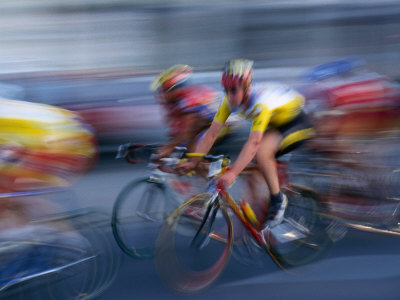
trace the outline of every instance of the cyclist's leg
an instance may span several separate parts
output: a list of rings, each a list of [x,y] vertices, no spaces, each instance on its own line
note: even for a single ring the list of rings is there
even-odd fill
[[[264,136],[261,142],[260,147],[256,155],[257,164],[263,175],[266,181],[269,188],[271,194],[276,194],[280,192],[279,183],[276,165],[275,154],[278,152],[280,144],[282,140],[282,136],[280,132],[274,129],[267,131]]]
[[[246,204],[242,205],[242,209],[247,217],[254,225],[264,227],[262,226],[268,218],[272,218],[267,212],[275,212],[280,208],[280,204],[283,203],[283,197],[280,192],[278,174],[276,164],[275,155],[279,148],[282,138],[282,137],[279,131],[275,129],[269,129],[264,135],[257,153],[256,152],[256,157],[258,172],[252,172],[252,174],[248,176],[248,185],[253,191],[250,195],[253,197],[251,207],[255,208],[255,212]],[[272,195],[266,199],[265,198],[260,198],[258,194],[252,187],[259,184],[258,178],[261,178],[268,187],[267,192],[263,195],[265,196],[269,194]],[[268,198],[270,199],[269,204],[268,203]],[[262,217],[258,217],[261,213]]]
[[[291,121],[275,129],[269,130],[265,133],[259,150],[256,156],[259,163],[259,168],[261,169],[270,190],[270,207],[268,213],[267,220],[272,227],[280,223],[283,219],[284,212],[287,205],[287,198],[280,190],[275,158],[291,151],[303,144],[305,140],[310,139],[313,135],[313,130],[310,123],[305,115],[302,113]]]
[[[272,227],[278,224],[282,221],[284,212],[287,205],[287,197],[281,193],[280,189],[275,157],[276,153],[279,151],[279,147],[283,138],[282,134],[277,129],[273,129],[266,132],[261,142],[260,148],[256,155],[258,165],[270,190],[270,203],[266,220]]]

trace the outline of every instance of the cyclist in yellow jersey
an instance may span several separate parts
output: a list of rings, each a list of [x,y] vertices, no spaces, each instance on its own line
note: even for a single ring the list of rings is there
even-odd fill
[[[302,110],[305,100],[303,96],[293,89],[285,85],[277,83],[266,83],[260,86],[252,86],[253,61],[242,59],[234,59],[226,63],[223,73],[221,82],[225,92],[225,97],[210,127],[196,148],[196,152],[203,153],[208,153],[222,127],[230,114],[236,113],[253,122],[249,137],[232,166],[220,179],[223,184],[230,186],[243,169],[255,158],[259,169],[267,184],[271,195],[267,218],[267,226],[272,227],[277,225],[282,221],[288,201],[285,195],[280,191],[276,163],[276,157],[290,151],[312,137],[313,131]],[[180,166],[182,171],[187,171],[196,166],[200,159],[194,158],[189,162]],[[249,217],[254,214],[250,212]]]
[[[92,167],[97,157],[97,145],[94,131],[81,119],[73,112],[54,106],[30,102],[5,99],[0,99],[0,193],[23,192],[42,189],[69,187]]]

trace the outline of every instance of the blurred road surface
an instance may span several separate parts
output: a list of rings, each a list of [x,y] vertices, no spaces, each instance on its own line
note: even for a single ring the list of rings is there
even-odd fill
[[[340,241],[327,251],[322,260],[295,270],[294,274],[286,273],[278,269],[266,255],[264,267],[255,267],[242,264],[232,257],[224,273],[211,288],[199,294],[190,296],[190,299],[245,299],[249,297],[281,299],[334,299],[353,300],[398,299],[400,288],[398,284],[400,277],[400,238],[369,233],[350,231],[344,240]],[[73,190],[76,195],[78,203],[83,207],[99,207],[110,213],[115,198],[124,185],[132,179],[144,175],[144,164],[130,165],[122,161],[115,161],[109,158],[101,161],[93,171],[83,178]],[[125,257],[125,261],[114,283],[99,299],[105,300],[118,299],[187,299],[188,297],[171,292],[160,280],[156,274],[153,261],[149,260],[143,261]]]

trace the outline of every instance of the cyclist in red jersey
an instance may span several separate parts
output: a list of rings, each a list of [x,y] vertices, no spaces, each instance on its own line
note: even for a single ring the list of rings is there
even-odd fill
[[[151,85],[151,89],[156,92],[165,114],[166,120],[169,127],[169,132],[170,140],[156,151],[162,157],[170,156],[175,146],[186,146],[189,151],[194,151],[197,142],[205,131],[210,125],[216,112],[217,106],[218,94],[215,90],[203,85],[195,84],[190,83],[190,79],[193,69],[187,65],[174,65],[157,76]]]

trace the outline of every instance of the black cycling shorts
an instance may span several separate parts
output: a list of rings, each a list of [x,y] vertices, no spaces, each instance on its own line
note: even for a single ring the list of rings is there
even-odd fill
[[[299,147],[315,135],[312,125],[305,113],[302,112],[292,120],[287,123],[274,128],[279,131],[283,137],[278,151],[275,156],[278,157],[291,151]]]

